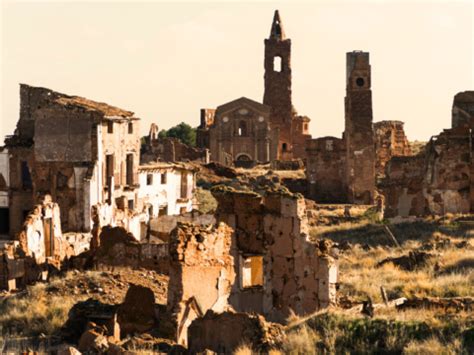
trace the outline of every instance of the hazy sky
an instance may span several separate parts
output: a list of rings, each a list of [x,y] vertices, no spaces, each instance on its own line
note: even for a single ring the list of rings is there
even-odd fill
[[[341,136],[344,120],[345,71],[345,52],[355,50],[369,51],[372,71],[374,121],[387,120],[403,120],[409,140],[420,139],[425,140],[450,126],[452,100],[457,91],[474,90],[474,10],[473,1],[430,2],[426,1],[344,1],[314,1],[310,3],[284,2],[131,2],[68,2],[27,2],[1,0],[1,100],[0,141],[7,134],[12,134],[19,116],[19,83],[45,87],[68,94],[82,96],[133,111],[142,118],[141,133],[147,133],[151,122],[156,122],[162,129],[184,121],[196,127],[199,123],[199,108],[211,108],[243,96],[262,102],[263,95],[263,68],[264,38],[268,37],[274,10],[279,9],[287,36],[292,39],[293,102],[300,114],[308,115],[312,120],[310,127],[313,137],[329,135]]]

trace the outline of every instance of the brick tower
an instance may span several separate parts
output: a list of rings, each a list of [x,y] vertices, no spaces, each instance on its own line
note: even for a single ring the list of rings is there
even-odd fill
[[[365,204],[373,204],[375,185],[375,151],[373,135],[372,116],[371,73],[369,61],[369,53],[360,51],[348,52],[346,57],[347,63],[345,109],[345,128],[344,137],[346,141],[346,155],[347,167],[346,174],[348,190],[348,199],[350,203]]]
[[[265,52],[264,67],[265,71],[264,78],[265,85],[263,103],[271,107],[271,124],[274,129],[279,129],[278,159],[284,159],[291,158],[292,144],[291,133],[293,113],[291,93],[291,40],[286,38],[278,10],[275,10],[269,38],[264,40],[265,46]]]

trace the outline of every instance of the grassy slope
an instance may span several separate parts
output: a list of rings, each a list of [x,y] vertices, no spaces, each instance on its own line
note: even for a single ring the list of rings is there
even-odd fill
[[[348,297],[356,301],[365,301],[369,295],[375,303],[381,303],[380,285],[386,288],[389,298],[424,296],[439,297],[474,296],[474,238],[470,231],[455,223],[442,224],[437,221],[419,221],[414,223],[391,225],[391,229],[401,244],[401,248],[396,248],[383,230],[383,225],[362,222],[357,225],[346,225],[313,228],[311,234],[313,239],[328,238],[338,242],[347,241],[353,245],[350,249],[342,253],[340,260],[340,284],[339,295]],[[290,331],[286,352],[296,354],[335,353],[452,354],[469,353],[474,339],[474,312],[464,312],[452,313],[436,310],[419,309],[400,311],[390,308],[377,308],[374,318],[369,318],[357,313],[340,310],[333,310],[316,315]],[[436,246],[431,252],[437,254],[428,264],[413,271],[402,270],[392,264],[376,267],[377,263],[388,257],[398,256],[420,248],[423,244]],[[468,241],[468,246],[458,247],[462,241]]]

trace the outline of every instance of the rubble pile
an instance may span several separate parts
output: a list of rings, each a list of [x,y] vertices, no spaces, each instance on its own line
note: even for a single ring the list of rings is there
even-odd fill
[[[266,353],[273,349],[281,349],[286,339],[283,326],[279,324],[267,322],[261,315],[246,313],[224,312],[219,314],[209,311],[205,315],[192,323],[188,331],[189,342],[188,346],[188,350],[193,353],[198,353],[209,350],[219,353],[233,353],[237,348],[243,344],[251,345],[253,351],[257,353]]]

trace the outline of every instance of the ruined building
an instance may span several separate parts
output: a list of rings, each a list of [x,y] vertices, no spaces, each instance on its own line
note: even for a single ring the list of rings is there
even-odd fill
[[[234,231],[234,244],[231,250],[234,260],[236,280],[232,287],[229,303],[236,310],[242,312],[256,312],[273,321],[284,322],[292,311],[299,315],[305,315],[326,307],[335,302],[337,277],[337,262],[327,251],[323,252],[315,245],[308,241],[308,229],[304,197],[281,190],[267,192],[265,196],[253,192],[237,191],[227,188],[216,188],[212,193],[219,203],[216,219],[229,225]]]
[[[416,156],[394,157],[388,161],[386,169],[386,176],[379,187],[385,198],[387,216],[406,216],[413,215],[417,216],[433,214],[458,213],[468,213],[474,211],[474,164],[472,150],[472,130],[474,126],[474,91],[465,91],[457,94],[454,98],[452,110],[452,128],[446,129],[438,135],[431,138],[424,150]]]
[[[48,264],[59,270],[61,262],[65,259],[89,249],[90,235],[86,233],[64,233],[61,229],[61,220],[60,209],[57,203],[53,202],[50,195],[46,195],[35,205],[33,209],[27,216],[18,234],[17,240],[0,242],[0,289],[12,290],[46,278],[48,274]]]
[[[140,188],[138,191],[139,210],[147,209],[150,218],[169,215],[179,215],[193,211],[193,192],[195,188],[196,178],[195,180],[196,169],[183,163],[177,163],[154,162],[139,166],[139,182]]]
[[[232,165],[250,167],[257,162],[267,162],[271,160],[276,159],[277,155],[276,137],[278,137],[277,131],[272,131],[270,117],[270,107],[243,97],[218,107],[216,111],[213,127],[209,130],[210,151],[212,159],[226,165]]]
[[[186,345],[187,339],[187,329],[193,320],[204,315],[209,309],[219,313],[227,309],[230,292],[235,279],[234,266],[234,260],[231,254],[232,240],[232,230],[224,224],[208,228],[181,224],[174,230],[169,244],[170,262],[170,278],[168,286],[168,309],[172,316],[176,341],[180,344]]]
[[[385,176],[385,166],[390,159],[395,156],[410,156],[412,153],[407,137],[405,135],[403,127],[404,123],[400,121],[380,121],[373,124],[374,132],[375,147],[376,157],[375,162],[376,176],[381,177]]]
[[[309,184],[310,196],[319,202],[343,202],[363,204],[369,204],[373,203],[375,188],[375,155],[374,134],[372,124],[371,74],[369,60],[369,53],[357,51],[347,53],[346,60],[347,67],[346,78],[345,119],[345,130],[342,138],[328,137],[313,139],[307,142],[307,177]]]
[[[181,344],[186,344],[188,328],[195,319],[204,317],[208,311],[219,313],[230,310],[234,312],[251,312],[263,315],[268,320],[284,323],[292,312],[302,316],[335,304],[338,266],[330,246],[320,247],[308,241],[308,229],[304,199],[300,196],[281,190],[268,192],[265,196],[249,191],[238,191],[220,185],[212,191],[219,204],[216,217],[217,223],[213,226],[197,226],[189,224],[179,224],[170,237],[169,247],[170,259],[170,278],[168,288],[168,310],[172,315],[176,340]]]
[[[140,142],[139,133],[139,120],[131,112],[80,97],[66,95],[48,89],[21,84],[20,89],[20,117],[14,135],[6,137],[5,143],[10,155],[9,167],[10,171],[9,215],[10,223],[10,236],[18,232],[25,217],[32,208],[38,196],[50,193],[60,206],[62,228],[67,231],[87,231],[91,229],[90,211],[92,206],[97,203],[114,200],[123,196],[130,205],[134,204],[138,185],[137,170],[138,172]]]
[[[278,10],[274,14],[269,38],[265,39],[264,78],[264,93],[263,104],[254,101],[244,97],[219,106],[216,110],[206,109],[201,109],[201,122],[197,132],[197,146],[210,148],[211,160],[227,165],[250,166],[256,163],[264,163],[276,160],[306,159],[305,142],[310,138],[309,131],[309,118],[305,116],[298,116],[292,104],[291,40],[286,38]]]
[[[145,138],[145,142],[142,143],[141,150],[140,163],[143,164],[149,163],[155,161],[172,162],[193,161],[197,161],[205,163],[209,163],[209,150],[205,148],[196,148],[183,143],[179,139],[170,137],[159,137],[159,131],[158,126],[153,122],[150,127],[149,135]]]

